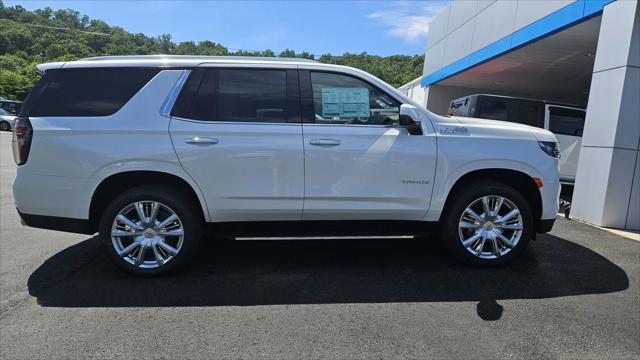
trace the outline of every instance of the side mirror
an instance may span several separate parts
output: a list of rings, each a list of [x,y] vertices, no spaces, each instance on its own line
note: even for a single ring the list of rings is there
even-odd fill
[[[415,119],[419,119],[419,111],[413,105],[405,104],[400,105],[399,125],[407,129],[410,135],[423,135],[422,127],[420,121]]]

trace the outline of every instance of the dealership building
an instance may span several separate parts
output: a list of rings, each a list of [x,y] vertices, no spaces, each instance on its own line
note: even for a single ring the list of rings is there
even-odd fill
[[[404,92],[436,114],[447,114],[451,100],[472,94],[495,94],[573,104],[587,109],[577,170],[571,212],[572,218],[603,226],[635,230],[640,229],[640,6],[636,0],[455,0],[430,23],[423,76],[401,87]]]

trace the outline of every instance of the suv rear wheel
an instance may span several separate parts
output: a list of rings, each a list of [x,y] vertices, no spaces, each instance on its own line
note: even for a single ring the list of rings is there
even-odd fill
[[[108,205],[101,218],[99,236],[110,257],[119,267],[132,274],[146,276],[165,274],[182,267],[188,263],[195,253],[202,235],[202,220],[196,205],[189,201],[189,197],[170,188],[159,186],[145,186],[129,190],[118,196]]]
[[[465,262],[486,266],[503,264],[518,256],[526,247],[532,234],[534,221],[531,208],[529,204],[519,192],[510,186],[497,182],[478,182],[470,184],[461,190],[448,208],[443,223],[442,235],[447,248],[456,258]]]

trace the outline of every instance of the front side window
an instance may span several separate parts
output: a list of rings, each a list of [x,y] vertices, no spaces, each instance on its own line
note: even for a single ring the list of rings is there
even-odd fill
[[[379,89],[361,80],[350,76],[332,73],[320,72],[311,72],[311,80],[313,95],[313,103],[315,115],[315,123],[336,124],[371,125],[393,125],[398,124],[400,103]]]
[[[192,100],[189,111],[182,109],[182,104],[189,101],[183,98],[182,94],[175,105],[181,109],[174,108],[174,115],[198,120],[213,121],[256,122],[286,122],[287,116],[287,75],[286,71],[280,70],[236,69],[208,69],[203,76],[195,76],[186,85],[185,98],[189,96],[189,87],[195,82],[199,83],[197,93]]]
[[[558,107],[549,107],[549,130],[556,134],[575,136],[582,137],[585,119],[585,111],[581,110]]]

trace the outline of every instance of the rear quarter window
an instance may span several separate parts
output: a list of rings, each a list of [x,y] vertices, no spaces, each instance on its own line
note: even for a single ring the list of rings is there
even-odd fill
[[[65,116],[69,117],[80,116],[106,116],[114,114],[123,106],[145,85],[160,71],[159,69],[143,68],[113,68],[103,69],[90,68],[86,69],[49,70],[32,91],[39,94],[29,95],[25,106],[28,110],[27,116],[45,117],[50,116]]]

